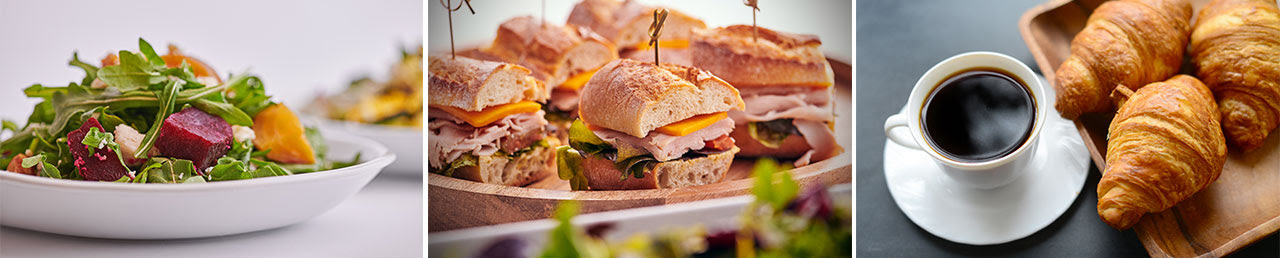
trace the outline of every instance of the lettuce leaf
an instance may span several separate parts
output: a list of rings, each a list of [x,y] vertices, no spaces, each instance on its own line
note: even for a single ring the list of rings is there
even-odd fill
[[[780,147],[784,140],[791,135],[795,134],[799,134],[798,130],[792,122],[792,119],[778,119],[764,122],[751,122],[747,123],[747,127],[749,135],[765,146],[771,148],[776,148]]]

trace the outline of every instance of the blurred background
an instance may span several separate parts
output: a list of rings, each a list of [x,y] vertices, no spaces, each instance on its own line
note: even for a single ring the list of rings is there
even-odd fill
[[[756,15],[757,25],[784,32],[818,35],[823,43],[821,48],[827,57],[848,62],[852,56],[851,17],[852,1],[842,0],[811,0],[771,1],[767,0],[757,3],[761,10]],[[508,19],[526,15],[541,17],[544,3],[546,19],[551,24],[564,25],[573,7],[581,0],[508,0],[502,1],[482,0],[470,2],[476,13],[472,15],[465,6],[453,13],[453,32],[458,49],[485,46],[491,43],[499,25]],[[738,24],[752,24],[752,10],[743,4],[742,0],[663,1],[655,0],[638,0],[643,3],[663,6],[680,11],[703,20],[709,28]],[[428,53],[449,53],[449,18],[440,0],[427,0],[429,22]],[[452,6],[456,6],[463,0],[451,0]]]
[[[52,86],[63,86],[84,77],[82,70],[66,65],[74,52],[79,52],[81,60],[97,65],[103,56],[124,49],[137,51],[137,38],[143,37],[163,55],[168,44],[176,44],[186,53],[204,61],[225,78],[228,73],[240,73],[246,70],[261,76],[270,95],[292,107],[302,107],[320,91],[337,92],[352,80],[365,75],[378,79],[385,78],[391,66],[400,60],[402,48],[416,50],[422,41],[422,0],[309,1],[295,0],[265,1],[243,0],[208,1],[171,1],[149,0],[99,1],[85,0],[12,1],[0,1],[0,66],[0,118],[24,122],[37,102],[22,95],[21,89],[36,83]]]

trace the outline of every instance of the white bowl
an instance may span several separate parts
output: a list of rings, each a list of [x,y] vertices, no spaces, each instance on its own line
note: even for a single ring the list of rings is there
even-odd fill
[[[307,119],[314,120],[323,131],[340,131],[371,139],[386,146],[391,152],[400,157],[386,168],[386,174],[406,175],[419,177],[423,176],[423,155],[424,137],[421,129],[413,127],[393,126],[360,123],[322,118],[313,116]]]
[[[603,223],[612,223],[612,228],[602,236],[609,241],[621,241],[632,235],[641,233],[652,235],[663,230],[701,225],[711,232],[740,228],[739,216],[754,199],[753,195],[740,196],[602,212],[576,215],[571,222],[578,227]],[[536,220],[461,229],[434,233],[428,240],[428,257],[474,257],[495,242],[510,238],[523,240],[526,245],[520,251],[528,257],[536,257],[546,244],[548,233],[557,226],[558,222],[552,219]],[[827,189],[834,204],[845,205],[852,203],[852,184],[840,184]]]
[[[132,184],[109,182],[94,182],[47,178],[0,171],[0,225],[74,236],[123,239],[166,239],[208,237],[244,233],[282,227],[305,221],[329,210],[364,187],[381,169],[394,161],[397,156],[378,143],[367,139],[325,131],[329,147],[328,156],[337,160],[350,159],[358,152],[362,155],[362,162],[345,168],[295,175],[199,184]]]

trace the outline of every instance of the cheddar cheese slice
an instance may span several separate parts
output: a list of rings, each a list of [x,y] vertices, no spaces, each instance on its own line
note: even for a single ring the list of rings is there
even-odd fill
[[[655,131],[666,134],[677,136],[683,136],[711,125],[727,117],[727,112],[717,112],[719,113],[714,113],[698,115],[670,124],[655,129]]]
[[[678,39],[674,39],[672,40],[659,40],[658,45],[661,48],[667,49],[688,48],[689,44],[688,40]],[[644,41],[636,46],[636,50],[647,50],[651,48],[648,44],[648,41]]]
[[[573,76],[562,83],[558,88],[572,90],[576,91],[585,85],[596,72],[599,68]]]
[[[535,112],[541,109],[541,104],[533,101],[524,101],[520,102],[512,103],[488,107],[478,112],[467,111],[455,107],[445,106],[433,106],[463,120],[474,127],[482,127],[513,114]]]

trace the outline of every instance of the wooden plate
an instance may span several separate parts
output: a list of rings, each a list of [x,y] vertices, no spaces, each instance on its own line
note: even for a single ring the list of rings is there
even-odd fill
[[[549,218],[558,201],[572,199],[580,201],[582,213],[588,213],[693,201],[750,194],[753,182],[749,175],[755,159],[738,158],[734,162],[722,182],[707,185],[674,189],[610,191],[571,191],[567,181],[561,180],[554,175],[525,187],[516,187],[485,184],[428,173],[428,232],[434,232],[488,225]],[[836,157],[792,170],[792,177],[803,187],[816,184],[828,186],[852,182],[852,158],[847,146],[846,151]],[[846,62],[828,59],[835,73],[835,98],[837,122],[836,129],[838,139],[843,146],[852,141],[852,116],[851,112],[852,98],[851,66]]]
[[[1272,136],[1258,149],[1244,155],[1232,147],[1229,151],[1228,160],[1218,180],[1205,189],[1169,210],[1144,216],[1134,229],[1150,255],[1158,257],[1225,256],[1280,229],[1280,137]],[[1023,37],[1046,78],[1053,83],[1057,66],[1070,56],[1070,40],[1084,27],[1089,14],[1105,0],[1054,0],[1027,11],[1022,17],[1019,25]],[[1099,170],[1105,171],[1106,133],[1114,113],[1085,115],[1075,121],[1078,130]],[[1208,0],[1192,0],[1197,13]],[[1191,63],[1183,63],[1183,73],[1193,70]]]

